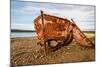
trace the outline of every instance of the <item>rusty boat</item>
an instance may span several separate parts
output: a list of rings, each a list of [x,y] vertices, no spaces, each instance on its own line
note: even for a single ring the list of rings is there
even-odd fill
[[[65,45],[67,45],[73,41],[74,40],[82,46],[89,47],[95,48],[94,47],[94,45],[91,40],[88,39],[76,24],[73,19],[69,20],[67,18],[63,18],[55,16],[50,15],[45,13],[42,11],[41,10],[41,15],[37,16],[38,17],[34,20],[35,30],[37,34],[37,36],[39,40],[39,42],[37,44],[41,45],[44,49],[45,54],[47,55],[50,51],[54,51]]]

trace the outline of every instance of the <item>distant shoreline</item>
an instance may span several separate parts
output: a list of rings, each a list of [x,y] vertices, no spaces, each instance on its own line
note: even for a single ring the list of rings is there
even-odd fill
[[[16,38],[34,38],[35,37],[36,39],[37,35],[33,35],[35,36],[29,36],[23,37],[25,36],[21,37],[20,36],[18,37],[14,37],[10,36],[11,39]],[[94,34],[95,36],[95,31],[85,31],[83,32],[86,36],[86,34]]]
[[[11,30],[11,32],[35,32],[37,31],[31,30],[21,30],[13,29],[15,30]]]
[[[81,31],[84,33],[95,33],[95,31]]]
[[[37,32],[34,30],[11,30],[11,32]],[[89,32],[94,33],[95,33],[95,31],[81,31],[85,33],[91,33]]]

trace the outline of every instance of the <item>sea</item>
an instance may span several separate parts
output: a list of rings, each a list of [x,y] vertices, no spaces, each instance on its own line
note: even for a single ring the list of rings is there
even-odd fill
[[[14,31],[10,33],[10,37],[12,38],[19,37],[32,37],[37,36],[36,32],[32,31],[33,32],[27,32],[23,31],[25,32],[20,31],[22,32],[16,31],[17,32]],[[93,35],[94,36],[96,34],[91,34],[95,32],[89,32],[91,33],[88,32],[83,33],[86,35]]]
[[[10,34],[11,38],[22,37],[32,37],[37,36],[36,32],[11,32]]]

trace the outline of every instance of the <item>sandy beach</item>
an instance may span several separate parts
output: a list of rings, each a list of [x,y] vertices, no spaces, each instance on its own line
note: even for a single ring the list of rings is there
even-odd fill
[[[48,64],[52,64],[65,63],[80,62],[91,61],[95,61],[95,49],[91,48],[88,48],[80,46],[79,44],[74,41],[72,42],[68,45],[64,46],[59,49],[55,51],[50,53],[49,55],[45,56],[43,52],[43,50],[40,45],[37,45],[37,41],[38,41],[37,37],[18,37],[14,38],[11,38],[11,56],[10,58],[12,67],[14,65],[33,65]],[[85,35],[91,40],[93,41],[94,44],[95,38],[94,33],[86,33]],[[92,36],[90,36],[86,34],[90,34]]]

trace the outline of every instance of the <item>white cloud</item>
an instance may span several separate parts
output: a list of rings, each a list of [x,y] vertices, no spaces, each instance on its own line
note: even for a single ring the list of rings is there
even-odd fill
[[[45,3],[39,3],[35,2],[37,3],[33,2],[24,2],[27,4],[23,5],[25,6],[15,10],[18,10],[16,11],[29,15],[33,15],[33,17],[35,17],[39,15],[41,9],[42,11],[43,9],[44,13],[45,13],[57,16],[64,18],[68,18],[69,19],[73,18],[78,26],[82,28],[83,29],[90,28],[94,28],[92,24],[91,27],[86,27],[86,25],[88,25],[92,23],[93,25],[95,22],[94,15],[94,11],[95,7],[93,6],[88,6],[78,5],[74,5],[60,4]],[[33,29],[32,25],[30,23],[29,25],[25,24],[21,25],[20,23],[18,26],[17,22],[15,26],[17,29],[17,25],[19,28],[29,29]],[[12,26],[14,27],[13,24]],[[22,20],[24,20],[23,18]]]

